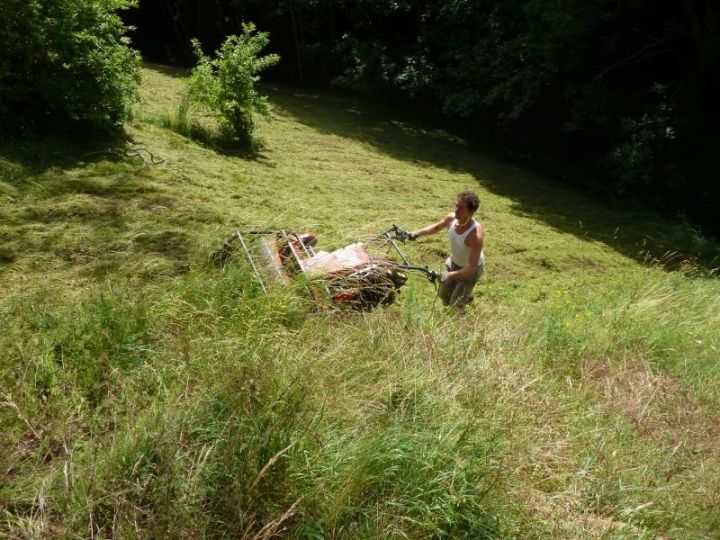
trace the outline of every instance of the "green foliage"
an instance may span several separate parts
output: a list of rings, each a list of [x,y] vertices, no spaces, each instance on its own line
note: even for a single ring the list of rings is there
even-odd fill
[[[198,40],[193,40],[193,45],[198,62],[188,81],[191,100],[209,109],[216,117],[226,135],[238,139],[244,143],[250,143],[255,129],[254,114],[269,115],[270,107],[265,97],[258,94],[254,87],[259,78],[257,74],[278,62],[280,57],[274,54],[258,56],[269,42],[267,33],[257,32],[253,23],[243,24],[243,29],[241,35],[231,35],[223,43],[213,59],[205,55]]]
[[[74,318],[61,317],[65,324],[60,324],[52,339],[52,350],[56,360],[67,371],[74,374],[75,386],[88,400],[91,405],[98,405],[111,390],[110,386],[116,370],[125,371],[133,370],[148,358],[151,347],[151,335],[152,325],[147,308],[142,299],[135,299],[127,295],[123,287],[109,287],[108,291],[101,291],[96,297],[88,299],[80,308]]]
[[[501,118],[518,119],[529,113],[551,93],[555,92],[567,81],[573,80],[585,63],[589,45],[584,39],[606,18],[603,1],[591,5],[570,0],[556,2],[537,0],[526,2],[511,0],[497,1],[486,3],[462,2],[429,2],[419,37],[421,55],[431,68],[432,77],[426,82],[448,114],[464,116],[489,110]]]
[[[670,186],[675,187],[683,181],[684,177],[677,168],[676,159],[670,159],[676,154],[675,145],[678,133],[675,105],[668,95],[667,89],[662,84],[653,86],[652,93],[658,96],[658,102],[637,118],[622,118],[621,126],[617,133],[618,143],[609,153],[605,161],[607,167],[615,179],[620,189],[624,190],[638,187],[659,189]]]
[[[345,53],[347,57],[346,62],[348,66],[343,73],[334,80],[338,85],[353,89],[366,91],[371,90],[378,91],[387,90],[393,87],[394,82],[397,72],[397,64],[389,55],[386,46],[378,40],[368,41],[361,41],[348,36],[344,45],[346,49]]]
[[[423,402],[417,391],[400,390],[391,396],[400,403],[385,403],[390,413],[381,417],[381,427],[371,426],[353,439],[341,438],[327,444],[333,452],[329,466],[336,474],[325,480],[329,491],[301,529],[318,531],[351,527],[359,537],[390,537],[408,534],[415,537],[450,538],[496,538],[498,533],[498,519],[490,512],[491,504],[488,500],[492,458],[496,448],[476,426],[450,423],[444,415],[432,420],[432,412],[438,412],[432,403]],[[411,406],[416,417],[405,418],[393,407],[399,404],[402,408]],[[333,513],[320,510],[331,505],[335,508]]]
[[[45,399],[59,392],[63,385],[70,387],[92,406],[98,406],[107,394],[112,392],[112,382],[119,372],[133,371],[148,358],[151,348],[153,327],[145,303],[140,299],[131,298],[124,287],[116,285],[99,291],[80,305],[74,306],[72,315],[62,310],[39,309],[29,301],[15,301],[0,313],[11,339],[15,332],[31,332],[43,336],[38,348],[38,362],[27,367],[33,371],[33,393]],[[9,323],[10,314],[15,316],[19,325]]]
[[[136,95],[136,87],[139,82],[139,54],[129,47],[129,39],[124,35],[127,28],[115,12],[135,5],[134,0],[110,0],[99,2],[92,0],[9,0],[3,4],[3,23],[0,27],[0,37],[4,50],[0,58],[0,133],[31,135],[49,131],[58,132],[80,127],[103,131],[115,130],[127,117],[130,103]]]

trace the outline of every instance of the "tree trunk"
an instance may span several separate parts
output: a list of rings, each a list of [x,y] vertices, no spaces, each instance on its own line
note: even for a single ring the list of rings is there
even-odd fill
[[[294,2],[290,1],[289,4],[289,13],[290,11],[292,29],[294,42],[296,51],[296,55],[299,81],[302,85],[303,81],[303,73],[301,56],[300,47],[300,39],[298,29],[297,19],[295,11]]]
[[[189,43],[189,38],[183,24],[180,12],[176,9],[173,9],[174,3],[172,0],[166,0],[165,3],[166,7],[171,19],[173,30],[176,36],[179,48],[180,55],[185,56],[185,51],[187,51]]]

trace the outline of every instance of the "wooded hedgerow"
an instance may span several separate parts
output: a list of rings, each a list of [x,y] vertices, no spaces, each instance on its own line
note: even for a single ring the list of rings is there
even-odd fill
[[[434,104],[448,116],[462,117],[483,130],[489,125],[522,147],[591,165],[603,173],[592,181],[611,182],[616,190],[649,196],[714,225],[720,212],[720,168],[713,154],[720,145],[720,104],[720,3],[703,0],[682,0],[675,2],[592,0],[223,0],[208,3],[198,0],[146,0],[129,18],[139,29],[137,39],[146,57],[181,62],[191,59],[190,37],[197,37],[213,51],[225,35],[236,32],[242,20],[250,20],[271,36],[270,50],[279,53],[284,61],[274,69],[274,76],[304,84],[335,83],[370,92],[408,96]]]
[[[0,134],[35,136],[45,133],[82,129],[107,132],[119,127],[127,116],[139,82],[140,54],[131,47],[125,35],[127,28],[116,12],[135,4],[130,0],[4,0],[0,25],[0,41],[3,45],[3,52],[0,56]]]

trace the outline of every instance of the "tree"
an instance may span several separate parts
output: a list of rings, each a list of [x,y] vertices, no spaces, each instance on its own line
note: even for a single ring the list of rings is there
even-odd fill
[[[134,0],[6,0],[3,11],[3,22],[0,26],[0,38],[4,52],[0,57],[0,132],[18,135],[29,135],[85,128],[109,132],[119,126],[127,116],[139,82],[139,54],[129,46],[129,39],[124,35],[128,29],[117,15],[117,11],[134,5]]]
[[[260,51],[265,48],[269,41],[267,33],[257,32],[253,23],[243,24],[241,35],[230,35],[216,53],[216,58],[212,59],[204,54],[199,41],[194,39],[193,44],[198,63],[188,81],[191,101],[207,108],[216,116],[225,134],[248,144],[252,142],[252,135],[255,128],[254,114],[269,115],[270,108],[266,98],[256,91],[254,85],[259,79],[258,73],[279,62],[279,56],[274,54],[259,56]]]

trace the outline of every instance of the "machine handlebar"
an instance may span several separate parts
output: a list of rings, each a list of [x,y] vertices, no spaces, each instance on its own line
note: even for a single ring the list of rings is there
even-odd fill
[[[438,283],[440,280],[440,273],[429,269],[427,266],[422,266],[402,264],[398,267],[411,271],[416,271],[424,274],[431,283]]]

